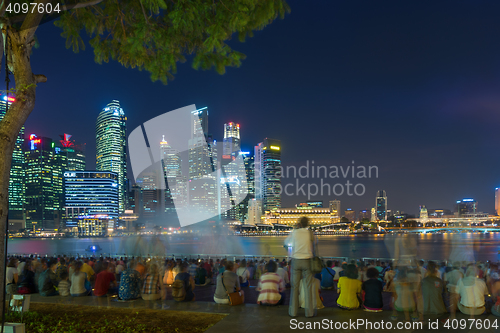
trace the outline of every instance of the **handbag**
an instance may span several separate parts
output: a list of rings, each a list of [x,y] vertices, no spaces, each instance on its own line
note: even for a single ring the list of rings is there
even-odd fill
[[[313,233],[314,232],[310,231],[310,237],[313,248],[313,258],[311,258],[311,270],[313,274],[317,274],[321,272],[325,266],[322,259],[316,255],[316,247],[314,241]]]
[[[243,303],[244,301],[244,293],[242,290],[231,293],[228,293],[226,286],[224,284],[223,277],[223,273],[221,276],[222,284],[228,296],[230,306],[231,305],[239,305]]]

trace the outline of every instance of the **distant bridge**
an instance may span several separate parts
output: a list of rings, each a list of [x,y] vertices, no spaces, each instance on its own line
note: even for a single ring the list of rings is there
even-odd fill
[[[500,226],[496,227],[473,227],[467,226],[469,227],[463,226],[447,226],[445,227],[419,227],[415,228],[407,227],[395,227],[383,228],[386,232],[395,231],[401,231],[417,233],[431,233],[439,231],[461,231],[480,232],[484,233],[493,232],[500,232]]]

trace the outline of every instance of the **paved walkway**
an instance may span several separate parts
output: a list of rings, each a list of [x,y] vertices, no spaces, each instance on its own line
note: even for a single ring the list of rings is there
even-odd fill
[[[117,301],[116,297],[63,297],[59,296],[51,297],[43,297],[38,294],[31,294],[31,303],[47,303],[126,308],[143,308],[200,312],[229,314],[225,318],[209,329],[206,333],[233,332],[268,333],[291,332],[299,331],[304,332],[388,332],[460,332],[487,333],[500,332],[500,329],[496,330],[492,328],[488,329],[456,330],[444,328],[440,320],[448,317],[444,315],[439,317],[426,315],[422,329],[415,327],[411,329],[396,329],[397,323],[404,324],[404,317],[401,313],[398,321],[392,322],[390,319],[392,312],[388,311],[377,313],[370,313],[360,310],[347,311],[334,307],[327,307],[318,311],[318,316],[314,318],[304,318],[304,310],[300,310],[298,318],[289,318],[288,313],[288,306],[267,307],[254,304],[246,304],[238,306],[221,305],[213,302],[203,301],[180,303],[168,299],[164,304],[160,301],[145,301],[141,299],[132,301],[123,302]],[[360,320],[369,321],[374,325],[390,322],[394,329],[378,329],[367,327],[363,325],[355,329],[349,324]],[[492,316],[483,315],[476,318],[483,321],[487,319],[492,323],[496,320],[500,327],[500,318]],[[429,319],[435,326],[438,322],[438,329],[428,329]],[[468,317],[457,313],[457,319],[468,319]],[[344,327],[334,328],[344,322]],[[314,325],[315,322],[316,327],[309,327],[305,325]]]

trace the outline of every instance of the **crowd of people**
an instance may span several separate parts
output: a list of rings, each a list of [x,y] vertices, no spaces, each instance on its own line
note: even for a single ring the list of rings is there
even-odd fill
[[[314,271],[312,261],[315,256],[315,246],[316,238],[309,229],[307,219],[301,219],[298,227],[290,234],[285,243],[292,248],[291,261],[257,260],[197,259],[168,259],[164,261],[139,258],[78,258],[62,256],[53,258],[21,257],[10,257],[6,273],[6,293],[11,294],[23,294],[36,293],[48,297],[57,295],[77,297],[92,296],[100,297],[115,296],[124,301],[136,299],[153,300],[167,300],[167,288],[171,288],[171,298],[179,302],[196,301],[196,288],[214,284],[213,302],[220,304],[231,304],[230,294],[237,293],[243,298],[253,280],[258,294],[257,303],[264,306],[284,305],[286,288],[290,288],[289,315],[295,318],[300,307],[305,308],[306,317],[314,317],[323,306],[322,290],[333,290],[338,307],[345,310],[362,309],[373,312],[392,309],[392,319],[397,320],[401,312],[406,320],[422,321],[425,314],[443,314],[450,311],[450,318],[454,318],[457,311],[473,316],[489,312],[500,317],[500,281],[498,264],[455,262],[451,264],[419,261],[405,263],[374,261],[355,261],[349,262],[327,261],[320,271]],[[392,297],[383,297],[383,293],[389,293]]]

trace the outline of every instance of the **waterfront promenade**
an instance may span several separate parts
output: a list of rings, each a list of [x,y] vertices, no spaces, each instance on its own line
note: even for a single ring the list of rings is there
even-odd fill
[[[209,329],[207,333],[230,332],[271,333],[296,331],[300,329],[292,329],[295,325],[306,324],[313,321],[320,322],[324,320],[330,321],[334,324],[352,322],[362,319],[373,323],[389,322],[392,313],[389,309],[390,293],[384,293],[384,312],[371,313],[360,310],[354,310],[350,311],[342,310],[336,306],[337,293],[332,290],[322,290],[321,295],[324,300],[325,308],[318,310],[318,316],[311,319],[305,318],[303,310],[299,311],[296,324],[291,324],[292,319],[288,315],[288,304],[290,289],[286,290],[286,305],[274,307],[260,306],[256,304],[257,294],[255,287],[257,281],[252,280],[250,287],[245,288],[245,304],[238,306],[221,305],[213,302],[214,285],[200,286],[195,287],[196,301],[187,303],[183,302],[179,303],[172,300],[171,289],[167,288],[168,293],[166,302],[158,301],[145,301],[141,299],[124,302],[117,301],[116,297],[63,297],[59,296],[43,297],[38,294],[31,294],[31,303],[44,303],[67,304],[103,307],[132,308],[147,308],[156,309],[213,313],[228,314],[225,318]],[[368,329],[364,327],[353,331],[366,332],[436,332],[436,329],[427,329],[429,319],[434,323],[438,321],[440,331],[453,331],[445,328],[440,320],[448,318],[447,314],[439,316],[425,316],[422,330],[416,326],[412,329]],[[335,332],[353,332],[352,328],[326,329],[305,329],[299,331],[306,332],[330,331]],[[461,332],[478,332],[491,333],[500,331],[492,329],[453,330]],[[500,318],[490,315],[482,315],[475,318],[483,320],[488,319],[492,322],[496,320],[500,325]],[[468,319],[469,317],[457,312],[457,319]],[[403,324],[403,315],[400,314],[399,322]],[[394,327],[399,321],[391,322]]]

